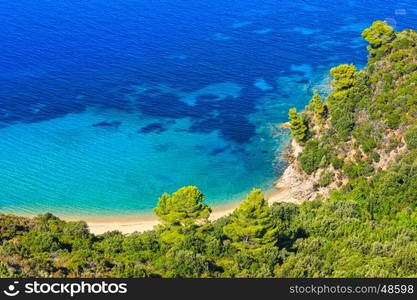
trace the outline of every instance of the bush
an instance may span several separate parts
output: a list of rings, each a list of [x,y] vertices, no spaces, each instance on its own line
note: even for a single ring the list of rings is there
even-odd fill
[[[408,129],[405,135],[405,141],[407,145],[408,149],[413,150],[413,149],[417,149],[417,126],[415,126],[409,129]]]
[[[181,250],[179,251],[170,253],[164,260],[163,264],[166,269],[167,277],[177,278],[186,277],[198,278],[209,272],[211,263],[207,258],[200,254],[191,251]]]
[[[371,153],[371,157],[373,161],[378,162],[380,161],[380,155],[376,152],[375,151]]]
[[[60,243],[58,239],[52,234],[46,232],[32,231],[20,238],[21,245],[26,251],[31,252],[50,252],[58,250],[60,247]]]
[[[331,184],[333,180],[334,176],[333,172],[329,171],[326,171],[322,173],[319,179],[319,183],[318,181],[320,187],[325,187]]]
[[[344,161],[341,159],[337,157],[332,157],[331,159],[331,163],[335,169],[341,169],[343,167]]]
[[[415,42],[406,38],[400,38],[393,42],[393,47],[396,49],[405,49],[410,48],[415,46],[416,44]]]
[[[351,163],[345,163],[343,167],[343,171],[349,179],[353,179],[358,177],[360,174],[359,170],[359,166]]]
[[[365,126],[361,126],[355,129],[353,133],[353,135],[358,141],[361,145],[365,153],[368,153],[377,146],[377,144],[374,137],[372,136],[374,135],[372,126],[371,125],[367,125]]]
[[[392,113],[388,115],[386,121],[389,128],[394,129],[398,128],[399,125],[401,121],[401,116],[397,113]]]
[[[89,235],[89,230],[88,226],[85,221],[82,221],[78,222],[67,222],[65,225],[63,230],[65,234],[75,237],[83,238],[87,238]]]
[[[319,146],[319,142],[317,140],[313,139],[308,141],[304,150],[299,154],[298,159],[300,163],[301,167],[307,174],[311,174],[319,168],[322,161],[323,161],[323,157],[327,157],[327,151]]]
[[[370,164],[362,161],[357,164],[348,163],[344,164],[343,170],[346,175],[349,179],[354,179],[361,176],[366,176],[372,173],[374,170],[373,166]]]

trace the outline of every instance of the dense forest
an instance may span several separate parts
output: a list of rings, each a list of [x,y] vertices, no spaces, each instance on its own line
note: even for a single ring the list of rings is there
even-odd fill
[[[254,189],[232,214],[215,221],[207,221],[212,210],[204,203],[204,194],[195,186],[184,187],[171,195],[165,194],[160,197],[155,212],[162,222],[154,230],[126,235],[116,231],[98,235],[91,234],[85,222],[65,222],[50,214],[41,215],[31,219],[8,215],[0,215],[0,277],[417,277],[417,33],[411,29],[398,32],[383,22],[377,21],[361,34],[368,43],[369,56],[366,68],[358,71],[354,65],[341,65],[330,70],[333,90],[329,95],[314,94],[307,108],[299,114],[294,108],[289,113],[292,136],[303,149],[293,160],[307,176],[318,176],[317,188],[332,187],[328,197],[321,197],[298,205],[284,202],[270,205],[260,190]]]

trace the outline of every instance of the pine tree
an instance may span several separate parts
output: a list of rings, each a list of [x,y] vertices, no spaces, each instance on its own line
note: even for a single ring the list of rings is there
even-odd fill
[[[273,226],[272,218],[267,201],[262,193],[260,189],[254,189],[246,198],[246,199],[233,213],[230,218],[231,223],[225,226],[223,229],[224,234],[231,238],[235,246],[240,249],[256,249],[266,245],[271,245],[275,244],[277,240],[276,235],[278,230]]]
[[[204,196],[196,186],[188,186],[180,189],[172,194],[171,196],[165,192],[158,200],[158,205],[154,210],[158,217],[163,221],[169,224],[190,225],[194,224],[198,221],[207,220],[211,212],[211,208],[202,203],[204,200]]]
[[[322,98],[321,97],[318,93],[314,92],[312,99],[310,101],[310,107],[316,116],[316,117],[321,118],[325,116],[326,114],[326,105],[322,102]]]
[[[304,121],[301,117],[297,112],[296,108],[289,109],[289,113],[290,127],[292,135],[298,143],[299,142],[303,142],[306,140],[307,136],[307,131],[308,129]]]
[[[338,66],[331,69],[330,72],[334,80],[332,82],[332,86],[337,90],[335,91],[345,90],[351,88],[354,83],[354,77],[356,73],[356,67],[353,65],[343,64]]]
[[[362,32],[362,37],[371,44],[372,48],[377,48],[387,43],[392,41],[396,36],[396,34],[393,28],[382,21],[375,21],[372,25],[372,26],[366,29]]]

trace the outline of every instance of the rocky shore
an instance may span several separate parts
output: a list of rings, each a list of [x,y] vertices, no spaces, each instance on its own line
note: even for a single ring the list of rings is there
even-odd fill
[[[320,170],[311,175],[309,175],[302,171],[296,158],[302,150],[302,146],[297,143],[293,138],[292,141],[287,152],[284,154],[288,162],[288,166],[280,178],[276,182],[275,186],[278,191],[284,191],[279,193],[280,197],[276,197],[270,198],[270,203],[277,202],[287,202],[300,203],[313,200],[320,196],[327,197],[332,189],[337,188],[337,183],[336,181],[325,187],[320,187],[318,184],[321,173]],[[336,174],[337,170],[332,169]]]

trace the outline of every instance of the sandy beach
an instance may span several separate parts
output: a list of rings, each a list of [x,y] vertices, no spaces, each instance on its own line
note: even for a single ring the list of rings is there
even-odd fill
[[[156,215],[152,213],[148,213],[148,214],[124,216],[94,217],[80,216],[78,220],[82,220],[86,221],[92,233],[97,234],[101,234],[110,231],[119,231],[125,234],[129,234],[135,232],[142,232],[153,229],[157,225],[160,223]],[[295,194],[302,189],[304,180],[299,178],[299,175],[293,162],[286,169],[279,179],[276,181],[274,189],[264,193],[270,205],[276,202],[290,202],[299,204],[301,202],[299,197],[295,198]],[[244,199],[232,203],[220,206],[212,207],[213,211],[208,219],[212,221],[232,213],[240,204]],[[290,151],[296,155],[302,150],[299,145],[293,141],[290,146]],[[63,217],[62,219],[69,221],[77,221],[76,219]],[[302,199],[307,199],[303,197]]]
[[[156,216],[148,217],[144,217],[138,216],[135,220],[131,217],[127,219],[121,219],[112,221],[98,220],[86,220],[91,232],[95,234],[100,234],[104,233],[108,231],[112,231],[117,230],[123,233],[127,234],[135,232],[143,232],[148,230],[152,230],[154,226],[158,225],[159,221]],[[209,220],[214,220],[222,217],[231,213],[235,208],[214,208]]]
[[[155,215],[147,215],[141,216],[134,217],[130,216],[105,219],[97,219],[83,218],[87,223],[92,233],[97,234],[101,234],[110,231],[118,230],[123,233],[127,234],[135,232],[142,232],[153,229],[153,227],[159,224],[159,221]],[[266,194],[269,203],[280,202],[293,202],[296,200],[289,198],[288,189],[282,188]],[[214,207],[209,219],[211,220],[215,220],[232,213],[235,208],[239,206],[239,202],[219,207]],[[76,219],[68,218],[64,218],[62,219],[74,221]]]
[[[148,231],[153,229],[156,225],[160,224],[159,220],[153,212],[147,214],[112,216],[107,216],[93,217],[89,216],[67,217],[61,216],[62,219],[68,221],[75,221],[84,220],[88,225],[92,233],[97,234],[102,234],[109,231],[119,231],[125,234]],[[288,165],[284,173],[278,179],[275,183],[274,189],[263,193],[270,204],[277,202],[290,202],[299,204],[302,201],[294,197],[297,191],[302,190],[301,186],[303,185],[304,180],[299,178],[298,172],[294,162]],[[244,199],[220,206],[212,207],[212,212],[209,218],[212,221],[231,214],[240,204]],[[300,146],[293,140],[290,146],[290,151],[296,156],[301,150]],[[288,128],[288,123],[280,124],[279,127]]]

